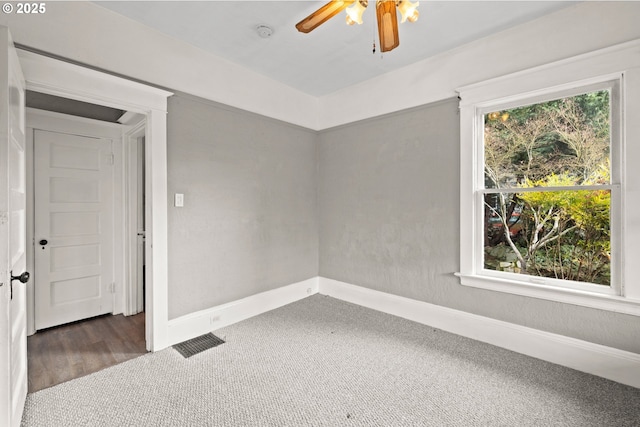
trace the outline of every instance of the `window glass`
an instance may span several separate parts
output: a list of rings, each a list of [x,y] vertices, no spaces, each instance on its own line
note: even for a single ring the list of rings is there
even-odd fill
[[[484,114],[484,269],[610,286],[611,280],[611,122],[610,94],[608,89]]]

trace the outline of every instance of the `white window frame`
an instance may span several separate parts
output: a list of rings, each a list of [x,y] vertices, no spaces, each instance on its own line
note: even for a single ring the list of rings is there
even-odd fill
[[[460,99],[460,234],[460,271],[456,274],[463,285],[640,316],[640,275],[635,272],[634,264],[640,260],[640,245],[632,243],[640,241],[640,169],[636,165],[640,164],[640,122],[633,117],[640,117],[640,39],[597,51],[475,84],[458,88]],[[612,211],[612,286],[608,287],[488,270],[483,266],[483,216],[484,177],[482,141],[483,135],[483,116],[487,112],[569,96],[606,87],[612,81],[611,108],[619,107],[619,111],[613,113],[612,128]],[[618,94],[620,102],[614,102]]]

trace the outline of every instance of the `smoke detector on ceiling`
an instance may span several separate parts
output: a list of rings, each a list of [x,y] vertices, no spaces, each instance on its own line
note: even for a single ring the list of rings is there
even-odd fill
[[[261,38],[269,38],[273,33],[273,29],[268,26],[264,25],[261,25],[257,26],[256,30],[258,34]]]

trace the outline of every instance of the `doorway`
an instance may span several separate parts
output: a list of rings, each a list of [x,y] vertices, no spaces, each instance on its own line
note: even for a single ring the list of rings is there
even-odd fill
[[[146,141],[146,193],[147,201],[145,215],[147,230],[146,250],[147,284],[145,341],[149,351],[156,351],[169,346],[167,247],[167,177],[166,128],[167,98],[172,93],[25,50],[15,50],[8,28],[2,27],[0,33],[3,55],[8,65],[1,77],[3,99],[11,101],[11,108],[3,111],[2,119],[4,129],[11,133],[6,135],[0,155],[13,174],[1,191],[3,207],[10,205],[11,215],[5,215],[5,226],[0,231],[4,240],[10,243],[2,255],[5,270],[24,271],[14,279],[29,287],[30,278],[23,262],[28,245],[26,240],[25,197],[26,157],[24,153],[25,89],[140,113],[145,117]],[[13,288],[4,284],[5,280],[13,285],[14,277],[7,271],[3,272],[2,300],[8,314],[0,323],[3,342],[8,351],[2,353],[0,399],[3,408],[0,413],[3,424],[18,425],[27,393],[26,314],[26,288],[18,285],[15,298],[11,298]]]
[[[29,334],[42,329],[107,313],[131,315],[144,311],[144,233],[144,121],[142,115],[127,115],[128,125],[108,111],[93,114],[91,119],[65,113],[73,112],[76,101],[49,96],[46,103],[28,101],[42,96],[30,94],[27,98],[27,149],[30,158],[28,186],[32,195],[29,205],[28,229],[33,246],[28,262],[34,278],[29,298]],[[85,116],[92,109],[84,108]]]
[[[166,111],[167,99],[172,93],[101,72],[24,50],[18,50],[18,57],[24,72],[27,90],[124,110],[140,114],[144,117],[145,137],[145,195],[147,202],[145,208],[145,260],[146,272],[145,277],[146,287],[145,310],[145,341],[148,350],[155,351],[165,348],[169,345],[168,329],[167,272],[167,206]]]
[[[64,114],[74,110],[75,101],[49,96],[43,104],[41,94],[27,93],[27,155],[30,159],[28,170],[31,180],[28,186],[30,219],[28,226],[34,244],[28,260],[33,276],[28,299],[28,330],[29,392],[34,391],[105,368],[145,353],[144,274],[143,248],[144,242],[144,156],[144,116],[127,114],[126,121],[135,125],[125,125],[120,118],[113,120],[109,111],[91,113],[92,107],[82,108],[83,116]],[[56,354],[56,363],[52,362],[51,354]],[[130,218],[130,224],[121,218]]]

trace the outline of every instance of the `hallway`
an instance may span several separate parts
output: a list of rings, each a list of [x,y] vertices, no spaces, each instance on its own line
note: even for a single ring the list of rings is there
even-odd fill
[[[137,357],[146,353],[145,342],[145,312],[133,316],[113,315],[105,315],[40,331],[27,338],[28,354],[28,392],[33,392],[83,376]]]

